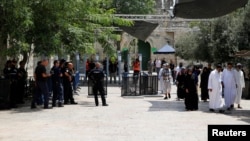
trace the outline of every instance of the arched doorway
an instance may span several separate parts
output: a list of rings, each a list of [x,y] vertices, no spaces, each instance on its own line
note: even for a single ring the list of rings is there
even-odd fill
[[[139,40],[138,43],[138,53],[141,54],[142,54],[142,63],[141,61],[142,65],[142,70],[147,70],[147,63],[150,58],[151,52],[151,47],[149,43],[147,42],[145,42],[141,40]]]

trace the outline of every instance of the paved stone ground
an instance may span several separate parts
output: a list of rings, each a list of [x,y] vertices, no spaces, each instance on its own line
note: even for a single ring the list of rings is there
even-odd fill
[[[121,97],[121,89],[118,87],[109,87],[107,101],[109,105],[107,108],[102,106],[96,107],[93,98],[87,96],[87,87],[81,87],[80,96],[74,95],[75,98],[79,104],[77,105],[66,105],[62,108],[56,108],[45,110],[41,107],[35,110],[31,109],[28,104],[16,109],[6,110],[0,111],[0,141],[85,141],[168,141],[207,141],[207,126],[210,124],[250,124],[250,100],[242,100],[242,105],[243,109],[236,109],[229,113],[212,113],[208,111],[208,102],[199,102],[199,111],[185,111],[183,101],[176,101],[176,88],[173,84],[172,94],[172,98],[168,100],[163,100],[163,97],[159,96],[135,97]]]

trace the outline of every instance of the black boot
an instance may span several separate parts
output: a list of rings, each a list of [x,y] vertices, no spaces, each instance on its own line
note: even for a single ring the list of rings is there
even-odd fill
[[[64,107],[61,101],[60,103],[59,101],[58,106],[59,107]]]
[[[56,102],[52,102],[52,107],[56,107]]]

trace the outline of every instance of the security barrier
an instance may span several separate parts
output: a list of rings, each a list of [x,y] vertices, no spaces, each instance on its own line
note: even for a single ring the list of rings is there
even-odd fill
[[[140,78],[140,94],[143,95],[154,95],[158,94],[158,79],[157,74],[153,74],[141,73]]]
[[[122,75],[122,79],[121,92],[121,96],[139,96],[140,94],[140,85],[139,81],[140,75],[134,75],[133,73],[129,73],[125,72]]]
[[[122,76],[121,97],[122,96],[132,96],[149,95],[156,95],[158,92],[158,81],[157,74],[149,74],[142,72],[138,75],[134,75],[133,73],[128,73],[124,72]]]

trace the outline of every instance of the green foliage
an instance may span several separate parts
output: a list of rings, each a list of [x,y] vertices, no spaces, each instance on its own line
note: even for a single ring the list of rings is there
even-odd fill
[[[74,54],[76,51],[84,54],[91,54],[95,53],[94,46],[94,42],[97,41],[101,42],[107,53],[111,53],[114,47],[110,45],[110,40],[116,41],[118,38],[114,32],[115,28],[110,28],[115,25],[122,25],[129,26],[133,24],[133,22],[119,18],[113,16],[115,9],[111,7],[112,1],[94,0],[17,0],[11,0],[7,1],[0,1],[0,14],[2,15],[0,18],[0,42],[5,42],[8,37],[8,41],[10,48],[4,52],[5,55],[14,56],[21,53],[26,53],[30,52],[30,47],[33,43],[35,47],[34,52],[38,55],[67,54]],[[4,45],[8,45],[6,41]]]
[[[118,15],[119,14],[154,14],[155,12],[155,0],[113,0],[113,6],[116,10]]]
[[[203,21],[197,22],[191,22],[190,25],[191,28],[197,28],[200,29],[195,31],[197,32],[187,33],[185,35],[181,36],[181,38],[177,40],[176,45],[178,47],[177,51],[177,55],[185,59],[189,59],[193,60],[194,59],[208,62],[223,63],[230,61],[238,61],[238,58],[235,58],[234,55],[237,51],[245,49],[249,50],[250,48],[249,44],[250,40],[250,8],[248,4],[244,9],[240,9],[232,13],[225,16],[214,19],[207,22]]]
[[[177,40],[175,45],[176,49],[176,55],[188,60],[188,59],[193,60],[195,59],[195,57],[193,53],[197,47],[196,37],[195,34],[189,33],[185,34],[182,34]]]

